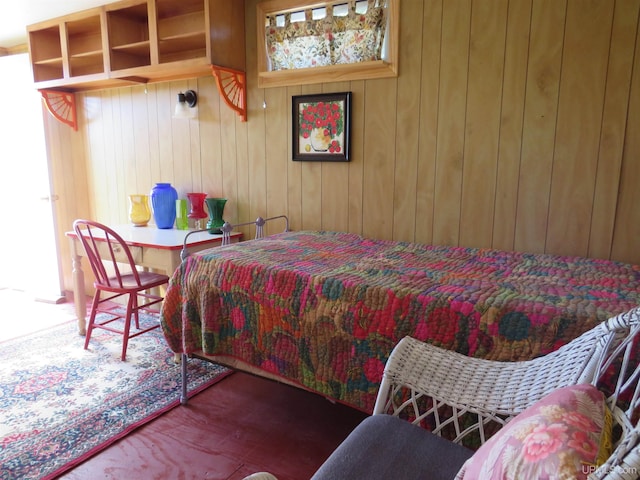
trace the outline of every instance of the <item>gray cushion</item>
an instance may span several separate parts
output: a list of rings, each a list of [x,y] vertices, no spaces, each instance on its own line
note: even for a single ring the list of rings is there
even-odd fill
[[[395,416],[385,415],[375,415],[365,419],[331,455],[314,475],[311,480],[329,480],[374,479],[389,480],[414,479],[418,480],[433,479],[453,479],[465,461],[473,455],[473,451],[442,438]]]

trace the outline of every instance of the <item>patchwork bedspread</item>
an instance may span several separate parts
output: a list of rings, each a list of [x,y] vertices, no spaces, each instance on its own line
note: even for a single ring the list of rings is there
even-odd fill
[[[472,356],[503,361],[525,360],[550,352],[606,319],[640,304],[640,266],[593,259],[371,240],[349,233],[303,231],[282,233],[258,240],[211,249],[189,257],[172,276],[162,309],[161,324],[170,347],[176,352],[231,356],[344,403],[371,413],[385,361],[394,345],[406,335]]]

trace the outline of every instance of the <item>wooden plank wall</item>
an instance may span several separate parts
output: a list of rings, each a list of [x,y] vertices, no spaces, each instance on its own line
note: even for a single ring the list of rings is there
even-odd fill
[[[59,231],[68,230],[74,217],[86,214],[104,222],[126,223],[128,193],[147,193],[156,181],[169,181],[184,195],[191,190],[229,198],[224,217],[233,222],[286,213],[293,229],[345,230],[377,238],[599,257],[640,263],[640,251],[635,245],[640,233],[640,134],[640,0],[401,0],[400,74],[399,78],[257,89],[255,0],[246,0],[248,99],[248,122],[244,123],[219,100],[212,77],[78,94],[80,129],[76,134],[47,118],[50,151],[57,193],[62,198],[58,210]],[[351,163],[291,162],[291,97],[295,94],[353,91]],[[199,92],[198,119],[187,121],[170,118],[177,92],[189,88]],[[65,270],[65,285],[70,288],[70,272]]]

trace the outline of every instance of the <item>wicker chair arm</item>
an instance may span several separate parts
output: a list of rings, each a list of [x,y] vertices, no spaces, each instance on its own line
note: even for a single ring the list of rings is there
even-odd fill
[[[628,342],[638,329],[640,319],[639,310],[637,309],[607,320],[554,352],[532,360],[516,362],[502,362],[473,358],[407,337],[398,343],[388,359],[373,414],[384,413],[406,417],[416,424],[427,424],[434,433],[441,434],[446,428],[455,430],[452,440],[459,443],[473,431],[478,431],[482,443],[492,434],[484,429],[487,424],[495,423],[500,426],[555,389],[578,383],[596,383],[605,366],[609,365],[611,355],[621,343]],[[470,417],[476,417],[472,423]]]

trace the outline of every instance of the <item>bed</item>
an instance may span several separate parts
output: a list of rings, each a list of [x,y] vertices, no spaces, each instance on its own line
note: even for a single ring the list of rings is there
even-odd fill
[[[162,309],[161,324],[170,348],[177,353],[194,354],[313,391],[366,412],[372,412],[385,362],[396,343],[406,335],[470,356],[502,361],[525,360],[551,352],[607,318],[640,305],[640,266],[605,260],[375,240],[344,232],[301,231],[286,232],[255,240],[207,250],[186,258],[171,278]]]

